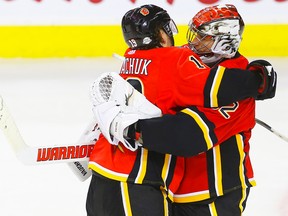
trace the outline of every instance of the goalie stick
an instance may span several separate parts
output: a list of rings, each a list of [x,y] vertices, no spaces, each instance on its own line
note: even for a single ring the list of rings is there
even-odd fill
[[[288,142],[288,138],[285,136],[281,134],[274,129],[269,125],[261,120],[260,120],[256,118],[256,123],[257,123],[265,128],[274,134],[279,137],[283,140],[287,142]]]
[[[27,145],[23,139],[14,120],[9,111],[2,97],[0,95],[0,127],[3,133],[15,154],[18,159],[25,165],[52,164],[64,162],[69,164],[70,167],[74,173],[82,181],[86,180],[91,175],[91,171],[87,169],[88,159],[90,154],[93,149],[95,141],[85,143],[81,142],[85,137],[87,140],[87,135],[91,128],[91,122],[85,132],[80,139],[80,142],[76,144],[66,145],[49,146],[35,147]]]
[[[117,59],[123,61],[125,60],[125,57],[120,55],[116,53],[113,53],[112,56]]]

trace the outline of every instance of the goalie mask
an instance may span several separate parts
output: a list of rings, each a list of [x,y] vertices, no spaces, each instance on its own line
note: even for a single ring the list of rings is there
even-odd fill
[[[234,57],[239,47],[242,38],[242,34],[244,29],[244,22],[234,5],[227,4],[225,5],[219,5],[205,8],[197,13],[192,19],[189,23],[189,28],[186,35],[189,47],[196,53],[197,53],[205,64],[212,66],[218,63],[224,58],[230,58]]]
[[[164,30],[169,37],[174,46],[174,40],[173,35],[178,33],[177,27],[173,21],[165,10],[157,6],[149,4],[130,10],[124,15],[122,19],[122,30],[125,41],[131,49],[148,49],[156,47],[161,47],[161,39],[159,35],[160,29]]]

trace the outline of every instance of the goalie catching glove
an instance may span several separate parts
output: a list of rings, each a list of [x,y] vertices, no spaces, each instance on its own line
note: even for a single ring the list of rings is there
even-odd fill
[[[121,141],[125,147],[133,151],[135,151],[138,147],[137,145],[133,146],[124,137],[128,127],[136,122],[140,119],[144,119],[158,117],[161,115],[161,110],[146,99],[144,95],[140,93],[131,85],[119,75],[114,72],[102,73],[94,82],[91,89],[91,98],[93,106],[93,112],[103,135],[110,143],[116,145]]]
[[[277,74],[274,70],[272,66],[268,61],[262,60],[254,60],[256,61],[252,61],[248,66],[247,69],[259,72],[259,74],[262,78],[262,82],[258,91],[259,94],[258,95],[256,98],[256,100],[262,100],[272,98],[274,97],[276,92],[277,78]]]

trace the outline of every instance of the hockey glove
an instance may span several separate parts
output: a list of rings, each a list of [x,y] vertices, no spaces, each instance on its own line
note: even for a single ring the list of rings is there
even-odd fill
[[[103,73],[92,83],[90,95],[93,106],[92,110],[101,130],[102,133],[111,144],[118,145],[118,140],[112,140],[112,137],[110,137],[110,125],[113,120],[121,110],[121,106],[125,106],[127,102],[127,98],[130,97],[133,91],[132,87],[120,77],[117,73],[113,72],[106,72],[108,73]]]
[[[95,80],[92,86],[91,93],[91,97],[93,105],[93,111],[102,133],[111,144],[117,145],[120,140],[125,146],[124,131],[129,125],[134,124],[137,120],[161,116],[161,110],[147,100],[145,96],[137,91],[137,90],[119,75],[113,72],[108,73],[104,73]],[[130,150],[137,150],[133,146]],[[127,144],[128,148],[130,149],[129,145]]]
[[[110,130],[109,132],[110,126],[114,118],[119,114],[121,110],[120,106],[115,104],[114,101],[108,101],[95,106],[95,104],[92,109],[94,114],[94,116],[104,137],[109,141],[109,143],[116,145],[118,144],[118,140],[113,140],[112,141],[113,137],[110,137]]]
[[[117,115],[112,122],[110,128],[110,132],[113,137],[114,141],[119,142],[120,142],[128,149],[132,151],[133,151],[137,150],[139,146],[142,146],[136,138],[136,128],[137,122],[139,119],[139,115],[134,112],[134,111],[130,112],[127,110],[124,112],[122,112]]]
[[[135,123],[140,119],[147,119],[161,116],[161,110],[157,107],[147,100],[145,96],[134,89],[133,93],[128,100],[128,106],[122,106],[120,112],[113,120],[110,127],[110,133],[113,137],[114,142],[120,141],[126,148],[132,151],[137,150],[139,145],[141,145],[136,138],[136,132],[130,130],[135,127]]]
[[[91,89],[90,96],[94,107],[100,104],[105,102],[112,101],[117,105],[125,105],[127,102],[127,98],[128,98],[132,95],[133,91],[133,87],[128,83],[121,77],[117,73],[113,72],[105,72],[107,73],[103,73],[94,81],[92,87],[91,85]]]
[[[258,90],[258,95],[256,98],[256,100],[263,100],[267,99],[272,98],[274,97],[276,92],[277,78],[277,74],[274,70],[272,66],[268,61],[262,60],[255,60],[250,63],[247,68],[249,70],[257,71],[262,78],[262,82],[259,89]]]

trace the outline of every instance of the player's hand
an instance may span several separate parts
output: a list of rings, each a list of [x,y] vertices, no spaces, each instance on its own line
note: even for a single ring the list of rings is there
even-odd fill
[[[259,74],[262,78],[262,82],[259,89],[258,90],[258,95],[256,98],[256,100],[263,100],[267,99],[272,98],[274,97],[276,92],[277,78],[277,74],[274,70],[272,66],[268,61],[262,60],[254,60],[256,61],[252,61],[248,66],[247,69],[255,71],[259,73]]]

